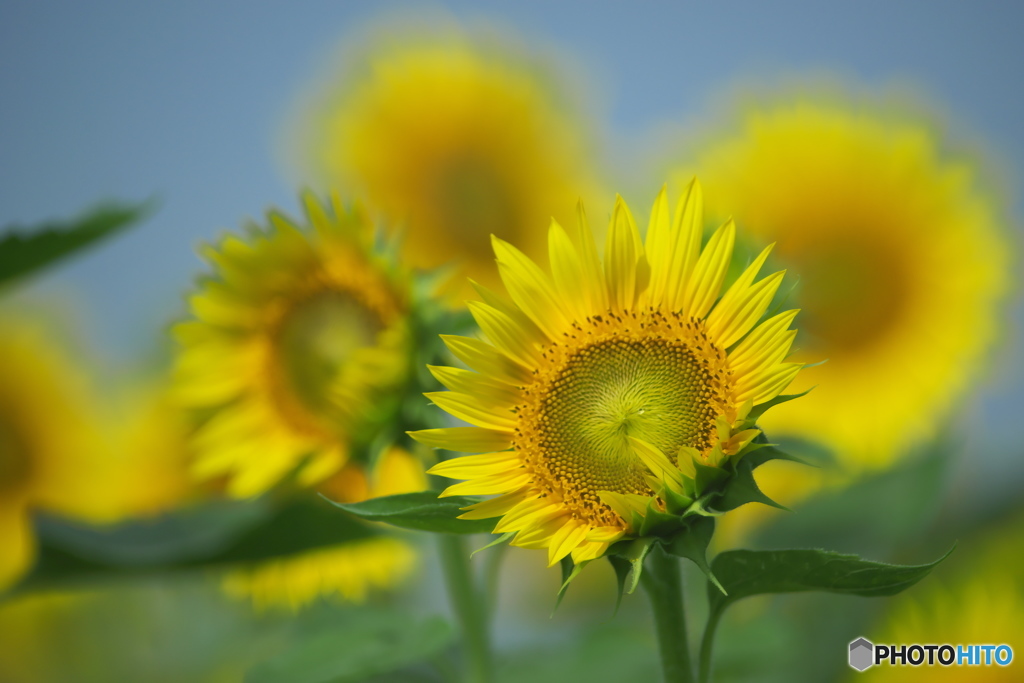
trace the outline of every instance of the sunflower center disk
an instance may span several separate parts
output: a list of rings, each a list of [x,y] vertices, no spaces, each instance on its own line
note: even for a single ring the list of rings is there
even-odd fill
[[[557,496],[579,518],[597,525],[618,525],[617,515],[600,500],[599,491],[652,495],[644,476],[647,471],[629,443],[630,436],[658,446],[671,460],[676,458],[680,447],[689,446],[704,452],[710,448],[723,399],[724,355],[704,341],[702,345],[690,340],[628,334],[601,339],[573,349],[565,349],[532,395],[536,398],[520,409],[521,427],[516,446],[536,475],[535,483],[548,494]]]
[[[374,346],[383,327],[380,317],[346,292],[338,290],[326,290],[306,298],[289,311],[282,320],[279,336],[280,359],[289,391],[308,411],[319,412],[329,405],[329,388],[343,364],[359,349]]]
[[[17,424],[6,416],[0,414],[0,494],[16,491],[32,475],[32,455],[28,441]]]

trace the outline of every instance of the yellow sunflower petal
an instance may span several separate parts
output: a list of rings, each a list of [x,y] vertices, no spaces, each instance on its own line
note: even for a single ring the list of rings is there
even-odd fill
[[[599,558],[607,551],[609,544],[605,542],[590,542],[588,541],[578,546],[572,552],[572,558],[574,563],[578,564]]]
[[[503,472],[455,484],[445,489],[439,496],[444,497],[462,495],[489,495],[506,493],[520,488],[529,482],[531,477],[525,469],[516,469]]]
[[[505,451],[501,452],[466,456],[451,459],[440,462],[429,469],[426,473],[454,479],[473,479],[500,473],[521,467],[521,462],[514,451]]]
[[[576,249],[565,230],[556,222],[552,221],[549,231],[549,260],[551,265],[552,277],[559,299],[563,301],[568,308],[573,319],[583,319],[592,312],[588,309],[585,288],[585,279],[582,262]]]
[[[707,328],[723,347],[729,347],[744,336],[765,313],[784,277],[785,271],[780,271],[769,276],[739,292],[727,302],[720,302],[710,314],[707,321]]]
[[[602,267],[595,240],[590,228],[582,202],[577,204],[577,240],[584,277],[583,281],[588,300],[588,307],[591,313],[602,313],[608,310],[609,306],[608,292]]]
[[[714,233],[703,250],[686,285],[683,301],[683,311],[692,318],[701,319],[707,314],[718,295],[727,273],[735,240],[735,226],[730,219]]]
[[[510,318],[496,309],[480,302],[471,301],[466,303],[474,318],[489,341],[508,355],[527,367],[534,365],[538,359],[538,353],[535,344],[538,340],[531,337]]]
[[[617,196],[612,215],[606,246],[605,273],[610,301],[613,307],[623,310],[631,308],[634,302],[637,291],[637,264],[643,256],[643,250],[635,222],[632,215],[621,196]]]
[[[513,406],[519,399],[519,394],[516,388],[500,380],[494,379],[484,374],[450,367],[428,365],[427,368],[440,383],[450,390],[468,395],[480,397],[486,401],[488,405],[502,405]]]
[[[511,431],[515,425],[513,413],[509,410],[481,404],[479,398],[469,395],[456,392],[428,392],[423,394],[436,405],[452,415],[472,424],[481,427],[503,431]]]
[[[458,518],[472,520],[487,519],[503,515],[530,496],[526,489],[520,489],[462,508],[464,512]]]
[[[555,296],[553,283],[534,262],[513,246],[492,235],[493,246],[502,279],[511,297],[522,311],[551,339],[558,339],[568,324],[563,306]]]
[[[578,520],[570,519],[552,537],[548,546],[548,567],[554,566],[564,557],[568,555],[585,540],[590,527]]]
[[[678,203],[673,220],[673,230],[671,234],[671,260],[667,266],[664,303],[670,311],[683,308],[686,288],[700,255],[703,232],[703,198],[702,189],[697,178],[692,178],[687,185]]]
[[[452,335],[439,335],[442,340],[453,355],[472,369],[510,384],[517,385],[524,383],[529,377],[529,373],[524,365],[504,352],[482,340]]]
[[[469,453],[482,453],[506,450],[511,447],[510,433],[478,427],[453,427],[451,428],[439,428],[407,432],[411,437],[420,443],[434,448]]]

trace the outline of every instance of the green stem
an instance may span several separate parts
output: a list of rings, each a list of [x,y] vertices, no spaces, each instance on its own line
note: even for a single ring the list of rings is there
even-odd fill
[[[655,620],[660,656],[665,683],[694,683],[685,620],[682,580],[678,559],[664,552],[658,544],[648,554],[641,578],[641,582],[650,600]]]
[[[452,534],[437,534],[438,544],[448,592],[452,607],[460,624],[466,659],[466,683],[488,683],[491,679],[492,661],[490,647],[489,626],[485,608],[469,563],[469,555],[463,537]]]
[[[713,610],[709,615],[701,643],[699,663],[699,675],[698,680],[702,683],[708,683],[710,679],[713,643],[718,623],[722,613],[722,610]]]

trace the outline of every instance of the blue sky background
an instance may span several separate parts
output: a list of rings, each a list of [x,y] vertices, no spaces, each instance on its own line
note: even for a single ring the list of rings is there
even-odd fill
[[[160,209],[147,223],[36,282],[23,296],[59,293],[86,323],[86,339],[109,360],[137,358],[181,307],[181,295],[201,266],[193,247],[272,205],[295,207],[294,192],[280,161],[280,138],[293,102],[346,37],[380,15],[439,9],[460,18],[482,19],[511,27],[526,41],[567,53],[593,82],[599,126],[613,138],[607,147],[625,158],[651,127],[699,119],[712,102],[740,82],[804,73],[835,73],[875,88],[902,84],[938,103],[959,142],[989,150],[996,159],[1010,207],[1019,216],[1024,162],[1023,5],[1006,2],[864,2],[826,5],[818,2],[520,2],[419,4],[387,2],[61,2],[0,0],[0,226],[71,215],[100,198],[161,199]],[[993,440],[1013,435],[1024,398],[1019,363],[999,374],[975,416]],[[617,169],[628,180],[628,164]]]

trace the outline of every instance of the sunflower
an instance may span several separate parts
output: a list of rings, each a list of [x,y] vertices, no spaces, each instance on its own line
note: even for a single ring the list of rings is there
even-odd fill
[[[228,493],[240,498],[260,494],[294,471],[298,484],[311,486],[340,471],[354,452],[366,450],[398,408],[411,363],[410,318],[411,281],[386,254],[375,249],[372,224],[361,209],[345,210],[335,196],[328,208],[308,194],[303,198],[308,221],[303,226],[274,211],[266,227],[252,226],[246,237],[229,236],[203,252],[216,271],[189,300],[195,319],[175,326],[174,332],[181,346],[177,364],[177,395],[185,405],[211,415],[192,438],[196,474],[203,478],[226,477]]]
[[[903,600],[895,607],[889,622],[876,642],[903,644],[918,643],[951,644],[955,649],[958,645],[985,644],[1007,644],[1013,648],[1015,658],[1024,646],[1024,591],[1006,575],[994,575],[990,570],[985,577],[978,577],[954,587],[940,586],[926,594]],[[999,666],[993,661],[989,666],[909,666],[895,667],[883,665],[867,670],[867,681],[955,681],[959,683],[1012,683],[1020,680],[1020,664],[1016,660],[1010,666]]]
[[[19,578],[34,560],[35,544],[30,515],[37,510],[79,517],[92,517],[91,489],[81,483],[88,472],[90,461],[101,452],[102,440],[93,415],[83,373],[65,357],[42,330],[17,320],[0,320],[0,423],[0,592]]]
[[[500,517],[494,532],[515,532],[514,545],[548,549],[549,563],[570,555],[577,565],[603,555],[612,542],[640,533],[636,517],[662,505],[666,485],[682,496],[685,473],[700,465],[716,467],[741,454],[759,433],[747,419],[753,408],[774,398],[789,385],[803,365],[784,361],[796,332],[788,328],[797,311],[779,312],[760,323],[783,278],[783,272],[756,279],[772,247],[766,249],[721,293],[732,258],[736,230],[730,220],[716,230],[702,250],[702,194],[695,179],[688,187],[672,218],[664,189],[655,202],[644,242],[624,201],[616,199],[602,263],[581,207],[575,241],[555,222],[549,230],[551,276],[503,239],[492,241],[501,275],[511,301],[481,287],[482,300],[468,304],[487,341],[452,336],[444,339],[452,353],[471,369],[432,367],[435,377],[451,391],[426,394],[437,406],[475,426],[416,431],[411,436],[433,447],[478,454],[455,458],[433,466],[430,473],[466,480],[445,490],[443,495],[500,495],[472,505],[462,517],[473,519]]]
[[[302,120],[299,146],[304,179],[355,191],[377,209],[403,222],[408,257],[414,266],[433,268],[454,262],[469,275],[488,285],[498,282],[488,242],[491,234],[520,243],[528,253],[543,251],[543,224],[592,188],[593,181],[582,132],[586,127],[569,104],[555,95],[569,90],[564,83],[553,82],[551,64],[532,64],[513,49],[499,49],[499,41],[478,39],[454,27],[432,33],[399,31],[383,32],[350,59],[348,71],[332,78]]]
[[[800,389],[817,383],[816,398],[770,416],[763,425],[774,434],[786,433],[826,440],[848,471],[881,466],[932,437],[974,379],[997,335],[999,304],[1007,286],[1007,242],[995,206],[978,186],[976,170],[965,160],[944,154],[934,131],[924,123],[818,98],[746,108],[734,129],[708,142],[695,154],[694,166],[707,186],[710,216],[729,212],[741,218],[755,236],[779,241],[774,258],[800,272],[801,282],[793,297],[803,311],[804,338],[799,358],[829,361],[794,387]]]
[[[402,539],[386,536],[374,536],[280,558],[229,572],[223,582],[224,590],[233,597],[250,599],[257,610],[282,607],[296,611],[322,597],[336,598],[346,602],[364,602],[372,590],[393,588],[410,574],[418,560],[416,550]],[[341,502],[356,502],[369,498],[424,490],[427,486],[423,467],[418,458],[401,448],[393,447],[383,452],[369,471],[362,465],[352,462],[321,485],[320,490],[334,500]]]

